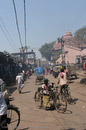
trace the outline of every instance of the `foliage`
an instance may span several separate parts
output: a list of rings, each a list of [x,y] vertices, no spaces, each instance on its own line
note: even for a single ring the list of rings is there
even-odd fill
[[[57,39],[58,42],[62,42],[62,37],[60,38],[59,36]]]
[[[79,43],[85,43],[86,45],[86,26],[84,27],[83,27],[75,32],[74,37],[75,39],[79,41]]]
[[[55,61],[59,58],[62,53],[62,50],[58,50],[56,54],[54,55],[56,55],[54,61]]]
[[[53,44],[55,44],[55,41],[51,43],[45,43],[39,50],[42,56],[43,57],[44,57],[48,60],[50,61],[51,57]]]
[[[10,55],[10,53],[5,50],[4,51],[3,53],[6,55]]]

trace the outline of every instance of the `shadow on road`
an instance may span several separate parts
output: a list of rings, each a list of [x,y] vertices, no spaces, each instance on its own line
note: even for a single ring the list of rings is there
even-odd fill
[[[68,104],[72,105],[76,104],[76,103],[78,100],[78,98],[71,98],[71,102]]]
[[[17,88],[16,86],[10,86],[8,87],[7,87],[11,95]]]
[[[26,127],[28,128],[18,129],[21,130],[27,130],[31,127]]]
[[[72,77],[67,81],[70,83],[74,83],[74,79],[75,80],[79,79],[79,77],[76,78]]]
[[[11,96],[9,99],[10,102],[14,100],[13,96],[12,98]]]
[[[70,128],[68,129],[62,129],[65,130],[77,130],[74,128]]]
[[[18,90],[17,89],[17,86],[15,85],[11,85],[13,86],[8,86],[7,88],[9,91],[11,95],[14,91]],[[21,94],[30,93],[32,91],[27,91],[25,92],[21,92]]]
[[[21,92],[21,94],[31,93],[30,92],[32,91],[28,91],[24,92]]]
[[[65,110],[67,111],[61,114],[72,114],[72,111],[68,110]]]

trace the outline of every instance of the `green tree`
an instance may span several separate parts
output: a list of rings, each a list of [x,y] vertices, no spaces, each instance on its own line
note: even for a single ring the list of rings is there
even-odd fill
[[[84,27],[83,27],[75,32],[74,37],[78,42],[79,40],[79,43],[85,43],[86,45],[86,26]]]
[[[50,61],[51,60],[52,48],[54,43],[55,45],[55,41],[50,43],[45,43],[39,50],[42,56],[43,57],[44,57],[48,60]]]
[[[6,55],[10,55],[10,53],[5,50],[4,51],[3,53]]]
[[[62,50],[58,50],[56,54],[55,61],[59,58],[62,53]]]

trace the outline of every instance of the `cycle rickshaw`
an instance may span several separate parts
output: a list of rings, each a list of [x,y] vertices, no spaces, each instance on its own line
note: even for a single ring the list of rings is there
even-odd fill
[[[36,73],[36,77],[35,84],[39,84],[37,83],[42,84],[44,80],[43,69],[42,67],[37,67],[39,68],[35,68]]]
[[[46,105],[44,105],[44,100],[45,94],[44,96],[43,91],[41,87],[39,87],[35,93],[34,99],[37,105],[37,107],[41,109],[42,108],[47,109],[48,107],[51,108],[52,106],[56,108],[55,109],[59,112],[62,113],[66,112],[67,108],[67,101],[68,103],[66,93],[65,94],[61,94],[58,90],[59,87],[54,84],[56,83],[51,83],[49,93],[50,94],[45,96],[47,97]]]

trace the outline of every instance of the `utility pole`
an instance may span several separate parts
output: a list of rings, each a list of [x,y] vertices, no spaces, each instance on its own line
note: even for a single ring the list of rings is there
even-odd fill
[[[26,61],[27,55],[26,57],[25,52],[27,52],[28,48],[27,46],[20,48],[20,53],[22,54],[21,57],[23,61],[24,64],[25,59]]]

